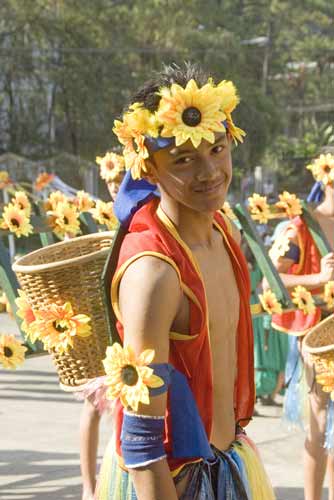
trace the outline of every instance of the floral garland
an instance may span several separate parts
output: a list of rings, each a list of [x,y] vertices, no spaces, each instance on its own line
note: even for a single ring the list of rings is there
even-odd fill
[[[242,142],[245,132],[234,125],[231,114],[239,102],[235,87],[232,82],[224,80],[216,86],[211,78],[203,87],[198,87],[197,83],[192,79],[187,84],[185,88],[175,83],[168,87],[162,87],[157,94],[160,98],[157,110],[152,112],[145,108],[143,104],[137,102],[131,105],[128,110],[123,116],[123,121],[115,120],[113,130],[119,141],[124,146],[123,153],[126,168],[131,169],[132,177],[136,179],[140,178],[148,171],[145,162],[149,155],[145,141],[146,137],[155,138],[159,137],[168,138],[175,138],[175,145],[179,146],[190,140],[196,149],[203,139],[213,144],[216,132],[225,132],[227,128],[234,141]]]
[[[292,301],[296,306],[300,310],[305,314],[313,314],[316,309],[315,303],[311,293],[304,287],[299,285],[300,286],[295,287],[293,292],[291,293]],[[278,300],[275,294],[269,289],[259,295],[260,302],[264,311],[265,311],[269,314],[282,314],[282,305]]]
[[[302,214],[302,210],[301,201],[293,194],[285,191],[281,194],[279,194],[279,201],[272,205],[268,204],[266,196],[262,196],[256,193],[248,198],[249,209],[252,219],[262,224],[266,224],[269,219],[273,219],[283,217],[293,218]]]

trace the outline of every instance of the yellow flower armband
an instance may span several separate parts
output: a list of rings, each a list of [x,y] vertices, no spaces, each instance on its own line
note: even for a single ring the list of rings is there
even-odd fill
[[[107,399],[113,400],[119,398],[122,404],[126,408],[130,408],[134,411],[138,411],[139,403],[146,404],[150,404],[150,395],[149,388],[155,389],[162,388],[165,384],[164,380],[158,376],[154,374],[154,369],[148,366],[152,363],[155,355],[155,351],[151,349],[145,350],[137,357],[130,345],[123,348],[120,344],[116,343],[106,349],[106,357],[103,361],[106,374],[106,379],[105,383],[108,387],[106,395]]]

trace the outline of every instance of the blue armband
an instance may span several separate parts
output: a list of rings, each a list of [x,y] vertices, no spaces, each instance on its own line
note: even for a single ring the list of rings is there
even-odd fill
[[[143,467],[160,460],[166,457],[166,454],[163,443],[164,437],[164,427],[165,417],[155,417],[142,415],[132,414],[125,412],[124,414],[121,438],[121,447],[123,459],[126,467],[131,468]]]
[[[163,416],[159,417],[144,415],[139,415],[125,412],[123,422],[121,437],[121,446],[123,459],[127,468],[143,467],[160,460],[166,457],[163,443],[164,439],[164,425],[165,419]],[[156,396],[167,392],[171,381],[171,374],[174,369],[171,364],[163,363],[153,363],[148,366],[154,370],[154,374],[160,377],[165,382],[163,386],[156,388],[149,388],[150,396]]]

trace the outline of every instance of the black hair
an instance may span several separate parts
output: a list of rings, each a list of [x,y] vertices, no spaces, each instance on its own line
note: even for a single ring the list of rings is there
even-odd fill
[[[188,82],[193,79],[200,88],[208,82],[208,75],[197,64],[193,64],[189,62],[186,62],[181,66],[174,64],[163,67],[162,71],[155,73],[153,77],[144,84],[133,96],[130,101],[130,105],[136,102],[143,103],[144,107],[153,112],[157,110],[160,100],[160,96],[157,94],[162,87],[170,87],[174,82],[185,88]]]

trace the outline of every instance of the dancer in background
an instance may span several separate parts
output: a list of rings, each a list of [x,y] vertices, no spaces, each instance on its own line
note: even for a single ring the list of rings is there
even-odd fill
[[[328,311],[323,311],[318,307],[313,307],[307,295],[302,293],[300,298],[304,305],[306,311],[296,310],[273,316],[273,324],[276,329],[291,334],[288,367],[288,387],[285,404],[287,416],[296,423],[302,419],[302,403],[300,399],[303,365],[309,390],[308,400],[310,414],[304,452],[305,500],[320,500],[327,467],[329,475],[329,499],[334,500],[334,457],[325,447],[333,449],[333,430],[330,419],[327,418],[331,403],[329,396],[315,380],[314,368],[309,358],[302,350],[302,339],[309,329],[320,321],[322,315],[328,314]],[[334,279],[334,255],[332,251],[322,259],[306,225],[301,217],[296,217],[285,227],[276,240],[270,253],[273,261],[287,289],[292,290],[299,285],[304,287],[313,294],[322,293],[326,284]],[[334,156],[324,153],[308,167],[312,172],[316,182],[307,201],[321,203],[313,210],[313,215],[319,223],[333,249],[334,241]],[[279,247],[288,249],[282,256],[275,250]]]

